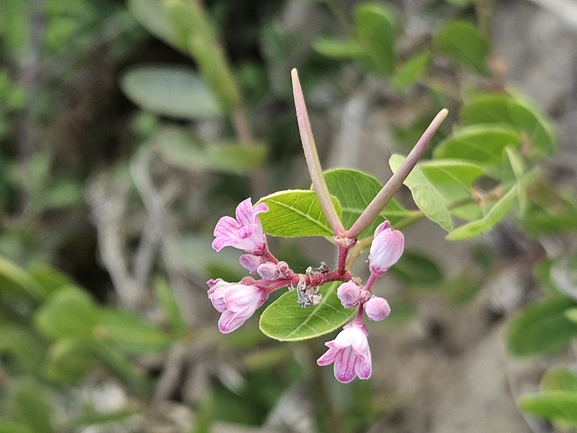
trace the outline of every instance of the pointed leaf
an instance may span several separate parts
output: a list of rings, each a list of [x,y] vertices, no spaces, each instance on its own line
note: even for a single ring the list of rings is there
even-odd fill
[[[458,228],[449,233],[446,237],[447,240],[461,240],[476,236],[493,228],[507,213],[511,205],[517,196],[518,192],[518,188],[514,186],[498,201],[496,202],[482,219],[473,221]]]
[[[400,90],[404,90],[408,88],[417,81],[424,75],[431,60],[431,54],[429,50],[424,50],[415,54],[406,61],[396,72],[393,78],[393,86]]]
[[[439,192],[423,173],[417,165],[405,180],[404,183],[410,190],[414,201],[418,208],[432,221],[438,224],[447,231],[453,230],[453,223],[448,209],[442,196]],[[404,161],[404,157],[397,155],[392,155],[389,161],[390,167],[394,173]]]
[[[564,314],[567,309],[576,306],[575,300],[563,297],[558,297],[525,307],[509,324],[506,335],[506,342],[508,350],[512,355],[520,357],[552,353],[564,349],[577,335],[577,324],[567,319]]]
[[[317,196],[314,191],[304,190],[289,190],[275,193],[262,198],[259,202],[266,203],[269,208],[268,212],[259,214],[264,230],[268,234],[274,236],[288,237],[319,236],[330,237],[334,234],[323,212]],[[337,198],[333,197],[333,202],[339,216],[341,215],[341,206]]]
[[[479,207],[472,198],[472,192],[471,188],[473,184],[484,172],[483,168],[476,164],[460,160],[447,160],[440,160],[424,161],[418,165],[421,170],[444,198],[445,202],[450,208],[451,213],[465,220],[471,220],[479,218],[481,216]],[[454,207],[454,203],[471,201],[469,203]]]
[[[219,116],[223,113],[218,101],[213,93],[200,76],[191,68],[183,66],[154,66],[150,65],[133,67],[124,72],[120,79],[120,86],[122,90],[131,101],[143,109],[158,115],[186,119],[194,119]]]
[[[280,341],[296,341],[313,338],[329,333],[342,326],[352,319],[356,313],[356,309],[344,309],[336,294],[340,281],[322,285],[321,290],[323,297],[318,305],[305,308],[300,307],[297,301],[297,295],[295,291],[287,292],[265,309],[260,318],[259,326],[264,334]]]

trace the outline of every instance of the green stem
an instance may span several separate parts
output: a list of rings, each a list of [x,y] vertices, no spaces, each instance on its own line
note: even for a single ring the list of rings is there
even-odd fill
[[[424,152],[427,146],[440,125],[446,117],[448,113],[448,109],[442,109],[435,117],[397,171],[391,177],[351,227],[345,234],[346,238],[354,239],[375,220],[384,207],[402,185],[405,179],[410,173]]]

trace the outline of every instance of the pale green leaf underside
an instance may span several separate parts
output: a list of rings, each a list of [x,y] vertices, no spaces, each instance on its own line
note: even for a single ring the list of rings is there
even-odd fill
[[[158,115],[186,119],[193,119],[220,116],[223,112],[215,96],[198,73],[189,67],[164,65],[160,66],[135,66],[123,74],[120,80],[120,86],[128,98],[143,109]]]
[[[340,282],[332,282],[321,287],[322,299],[319,305],[302,308],[297,302],[297,294],[295,290],[287,292],[265,309],[260,318],[259,326],[262,332],[269,337],[281,341],[296,341],[314,338],[331,332],[349,322],[356,313],[356,309],[345,309],[336,295]]]
[[[333,231],[324,214],[317,196],[314,191],[306,190],[288,190],[275,193],[262,198],[258,203],[266,203],[269,208],[268,212],[258,214],[265,232],[271,236],[290,237],[315,236],[332,237]],[[341,206],[337,198],[332,197],[333,203],[339,216],[341,215]]]
[[[211,170],[241,174],[256,168],[263,162],[266,156],[266,146],[259,144],[248,145],[231,143],[209,144],[201,144],[192,135],[182,128],[176,127],[163,127],[150,139],[151,143],[169,163],[190,170]]]
[[[577,392],[571,391],[547,391],[539,394],[523,396],[519,402],[519,407],[525,411],[535,414],[553,421],[573,426],[577,426]]]
[[[403,183],[410,189],[414,201],[418,208],[424,213],[426,217],[440,225],[444,229],[450,232],[453,228],[453,224],[450,213],[441,194],[418,167],[415,167]],[[390,167],[394,173],[405,159],[400,155],[392,155],[389,161]]]

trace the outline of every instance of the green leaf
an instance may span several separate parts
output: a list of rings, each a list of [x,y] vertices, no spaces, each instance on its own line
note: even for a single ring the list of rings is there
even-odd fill
[[[221,278],[227,281],[239,281],[242,277],[246,275],[246,269],[242,268],[239,262],[239,251],[233,248],[225,248],[218,253],[211,247],[214,236],[184,233],[169,243],[169,248],[168,252],[173,262],[182,269],[193,273],[200,276],[205,280],[212,278]]]
[[[108,342],[96,340],[93,343],[94,352],[104,361],[110,370],[122,380],[125,384],[129,385],[139,392],[146,394],[150,393],[151,389],[149,378],[134,362],[130,361],[122,351],[119,351],[117,345]]]
[[[164,42],[182,51],[186,51],[186,44],[178,40],[169,24],[168,17],[163,2],[156,0],[128,0],[127,4],[130,11],[143,27]]]
[[[179,46],[186,47],[188,44],[189,38],[193,35],[210,45],[216,45],[216,34],[202,6],[198,3],[181,0],[163,0],[164,8],[166,12],[167,20],[174,39]]]
[[[504,172],[510,171],[510,176],[503,179],[503,183],[512,182],[518,183],[518,206],[519,208],[518,215],[521,216],[526,212],[528,205],[526,190],[530,183],[531,182],[525,182],[525,165],[523,160],[517,149],[507,147],[503,155],[504,161]]]
[[[475,273],[468,269],[466,269],[454,277],[442,282],[441,289],[448,297],[454,305],[461,306],[474,299],[477,294],[482,287],[482,279]]]
[[[42,285],[47,294],[51,294],[65,287],[75,285],[75,284],[71,277],[61,271],[56,269],[45,263],[34,262],[27,266],[27,270],[32,277]]]
[[[222,106],[225,110],[230,111],[240,103],[241,95],[230,68],[227,60],[219,49],[200,38],[193,35],[189,40],[188,48],[196,61],[202,73],[203,78],[217,96]]]
[[[23,423],[17,423],[12,420],[5,418],[0,418],[0,433],[35,433],[29,429],[27,425]]]
[[[405,180],[404,183],[410,190],[414,201],[418,208],[432,221],[438,224],[447,231],[453,230],[453,223],[448,209],[442,196],[439,192],[423,173],[417,165]],[[394,173],[404,161],[404,157],[397,155],[392,155],[389,161],[390,167]]]
[[[540,384],[541,391],[555,391],[559,390],[564,391],[571,391],[577,393],[577,375],[566,367],[562,366],[556,366],[546,371],[546,372],[541,379]]]
[[[340,282],[334,282],[321,286],[322,298],[319,305],[303,308],[298,304],[296,291],[290,291],[284,294],[265,309],[260,318],[259,326],[262,332],[271,338],[281,341],[298,341],[317,337],[331,332],[347,323],[356,313],[356,309],[345,309],[336,295]]]
[[[451,213],[466,220],[472,220],[480,217],[480,209],[473,199],[471,189],[473,184],[484,172],[483,168],[478,165],[466,161],[458,160],[443,159],[439,160],[425,161],[419,164],[419,168],[439,192],[444,199]],[[460,202],[465,203],[455,208],[455,204]]]
[[[98,313],[97,325],[94,329],[94,334],[97,339],[118,345],[119,347],[128,352],[145,354],[159,352],[167,349],[173,342],[172,338],[165,332],[153,324],[132,313],[109,307],[101,309]]]
[[[191,68],[183,66],[155,66],[150,65],[133,67],[124,72],[120,78],[120,86],[122,90],[130,100],[143,109],[158,115],[186,119],[194,119],[221,116],[223,113],[218,101],[214,94],[199,75]]]
[[[577,323],[577,308],[573,308],[566,310],[565,313],[564,312],[566,318],[571,321]]]
[[[476,236],[491,229],[496,225],[504,218],[513,202],[517,196],[518,192],[517,186],[514,186],[493,205],[482,219],[473,221],[461,226],[449,233],[446,237],[447,240],[461,240]]]
[[[393,72],[395,59],[394,47],[395,27],[396,27],[394,14],[383,4],[379,3],[361,3],[354,11],[355,26],[354,31],[356,40],[368,55],[374,65],[375,71],[387,74]]]
[[[31,329],[26,328],[22,326],[18,326],[12,322],[8,322],[5,324],[0,325],[0,354],[7,361],[3,363],[3,368],[10,373],[15,373],[9,365],[14,365],[16,371],[35,372],[39,369],[44,360],[46,345],[44,341]]]
[[[521,139],[519,133],[511,127],[485,124],[481,125],[475,125],[461,128],[441,142],[435,149],[433,154],[435,159],[455,159],[469,161],[484,165],[496,165],[501,164],[503,151],[506,147],[519,145]]]
[[[45,298],[47,292],[45,288],[40,284],[28,273],[13,263],[1,257],[0,258],[0,287],[2,288],[0,292],[2,295],[11,294],[17,297],[31,298],[38,300]]]
[[[405,284],[410,285],[430,286],[442,282],[444,278],[442,270],[434,260],[423,254],[413,251],[405,251],[402,256],[396,264],[388,272],[400,280]]]
[[[515,128],[518,132],[522,132],[531,145],[531,156],[538,158],[552,154],[556,147],[556,141],[551,123],[534,105],[522,98],[501,94],[481,94],[467,101],[462,108],[460,115],[465,125],[495,123]]]
[[[162,306],[168,322],[175,332],[175,333],[184,335],[187,331],[187,325],[181,313],[178,302],[170,285],[165,279],[159,278],[154,279],[154,285],[156,297]]]
[[[35,316],[35,322],[42,332],[48,336],[55,339],[62,338],[77,338],[84,339],[92,337],[94,328],[97,322],[98,308],[90,296],[77,287],[71,286],[60,290],[49,297],[46,302],[37,312]]]
[[[304,190],[289,190],[287,191],[282,191],[269,195],[260,199],[259,203],[266,203],[269,208],[268,212],[259,214],[261,222],[266,233],[272,236],[291,237],[316,236],[332,237],[333,231],[324,214],[317,196],[314,191]],[[333,197],[333,202],[339,216],[341,215],[341,206],[338,200]]]
[[[459,62],[476,70],[483,73],[487,71],[487,58],[489,54],[489,44],[476,27],[472,24],[466,21],[455,20],[457,21],[450,21],[442,25],[434,36],[433,44],[436,49],[449,55]]]
[[[202,144],[183,128],[175,127],[163,127],[150,140],[151,145],[155,147],[168,162],[186,169],[195,170],[213,170],[225,172],[242,174],[257,168],[264,162],[266,155],[266,146],[258,144],[251,145],[243,144]]]
[[[577,335],[577,325],[566,318],[564,314],[568,308],[575,307],[576,302],[568,298],[561,297],[551,299],[525,307],[509,324],[506,334],[506,342],[508,350],[512,355],[521,357],[552,353],[564,349]]]
[[[556,287],[555,283],[551,280],[551,273],[553,266],[555,262],[548,258],[542,258],[534,264],[532,270],[532,276],[537,286],[546,294],[550,296],[555,296],[560,293],[560,289]]]
[[[50,348],[47,355],[47,363],[45,369],[46,375],[50,380],[64,384],[72,385],[84,377],[91,371],[95,364],[95,356],[89,344],[82,340],[70,339],[62,339],[55,342]]]
[[[406,61],[402,66],[398,68],[393,78],[393,86],[400,90],[405,90],[415,83],[417,81],[424,75],[431,60],[431,54],[429,50],[425,50],[415,54]]]
[[[577,229],[577,201],[573,193],[569,191],[558,190],[553,186],[544,182],[540,182],[532,185],[531,190],[532,199],[528,204],[527,212],[523,216],[522,224],[525,230],[534,236],[552,233],[561,233]]]
[[[325,171],[324,176],[330,193],[338,199],[342,208],[342,215],[341,219],[346,230],[351,227],[372,200],[382,188],[382,184],[374,177],[358,170],[338,168]],[[383,214],[386,214],[392,226],[408,215],[408,211],[405,211],[395,199],[391,199],[379,217],[359,235],[359,239],[372,235],[375,229],[385,218]]]
[[[571,391],[548,391],[537,394],[524,396],[519,401],[519,407],[523,410],[539,416],[543,417],[552,421],[570,425],[577,426],[577,392]]]
[[[313,44],[313,49],[323,55],[330,58],[337,59],[348,59],[363,56],[364,52],[361,46],[353,39],[341,40],[323,37],[316,40]]]
[[[29,427],[34,433],[50,433],[54,431],[51,426],[51,421],[50,417],[51,413],[50,407],[47,402],[47,397],[44,389],[38,383],[31,379],[27,378],[17,383],[16,383],[13,390],[12,399],[14,413],[13,418]]]

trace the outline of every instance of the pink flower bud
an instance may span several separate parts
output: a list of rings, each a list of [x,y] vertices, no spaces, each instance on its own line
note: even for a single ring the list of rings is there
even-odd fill
[[[216,310],[222,313],[218,323],[219,329],[222,333],[230,333],[239,327],[249,318],[253,315],[257,308],[261,306],[268,297],[268,293],[262,288],[258,286],[252,278],[247,277],[238,283],[229,283],[222,280],[223,279],[209,280],[207,283],[209,287],[208,296]]]
[[[385,319],[389,315],[391,310],[389,305],[387,301],[380,297],[376,296],[372,296],[364,305],[364,309],[366,314],[368,318],[374,321],[381,321]]]
[[[252,254],[244,254],[240,256],[239,261],[242,267],[249,271],[250,273],[255,274],[257,273],[257,269],[259,265],[265,263],[265,259],[261,256],[256,256]]]
[[[261,278],[270,280],[278,278],[279,274],[276,264],[269,262],[262,264],[258,266],[257,271],[258,275],[262,277]]]
[[[363,323],[360,319],[356,319],[347,324],[334,340],[330,341],[324,344],[330,349],[317,360],[318,366],[324,366],[334,362],[334,372],[336,379],[343,383],[347,383],[352,381],[357,376],[361,379],[367,379],[371,376],[372,370],[371,355],[367,337],[368,333]]]
[[[257,204],[253,209],[250,197],[237,205],[236,212],[236,219],[226,216],[221,218],[216,225],[213,233],[215,237],[212,246],[217,252],[226,246],[231,246],[235,248],[243,250],[251,254],[260,255],[266,250],[266,238],[258,214],[264,212],[268,212],[268,206],[263,203]]]
[[[361,291],[360,287],[352,281],[348,281],[340,285],[337,291],[337,296],[345,308],[352,308],[358,305]]]
[[[404,237],[401,231],[391,229],[388,221],[379,225],[375,231],[374,238],[370,248],[369,263],[370,272],[376,276],[382,275],[393,265],[400,259],[404,249]]]

